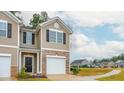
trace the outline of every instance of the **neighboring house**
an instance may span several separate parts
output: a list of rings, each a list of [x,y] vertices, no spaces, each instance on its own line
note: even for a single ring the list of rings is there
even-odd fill
[[[69,65],[74,66],[79,66],[77,67],[85,65],[90,65],[90,62],[88,60],[84,59],[78,59],[80,60],[75,60]]]
[[[101,65],[102,68],[110,68],[115,67],[115,63],[112,61],[110,62],[102,62]]]
[[[111,68],[115,67],[115,62],[111,61],[108,63],[108,67]]]
[[[108,62],[102,62],[101,65],[102,68],[107,68],[108,66]]]
[[[42,73],[40,74],[44,76],[45,76],[48,74],[64,74],[69,73],[69,62],[70,44],[70,36],[72,33],[71,29],[58,17],[57,17],[50,19],[47,21],[38,25],[36,29],[28,29],[20,25],[21,23],[18,19],[9,12],[2,12],[1,10],[0,15],[0,77],[6,77],[15,76],[20,72],[22,67],[25,67],[27,73],[36,74]]]
[[[98,68],[102,66],[101,65],[100,63],[94,63],[92,62],[90,66],[90,67],[94,68]]]
[[[115,66],[120,68],[124,68],[124,60],[118,60],[115,64]]]

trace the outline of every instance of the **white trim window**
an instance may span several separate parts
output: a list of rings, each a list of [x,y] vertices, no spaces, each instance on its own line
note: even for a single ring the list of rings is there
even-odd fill
[[[25,44],[34,45],[35,43],[35,33],[31,32],[23,32],[23,44]]]
[[[58,43],[63,44],[63,32],[61,31],[51,30],[50,28],[49,33],[49,42]]]
[[[49,34],[49,42],[55,42],[56,44],[56,32],[55,31],[51,31],[50,29]]]
[[[0,37],[7,37],[7,21],[0,20]]]
[[[32,43],[32,32],[26,32],[27,34],[26,39],[26,43],[31,45]]]
[[[57,43],[62,43],[63,45],[63,32],[57,32]]]

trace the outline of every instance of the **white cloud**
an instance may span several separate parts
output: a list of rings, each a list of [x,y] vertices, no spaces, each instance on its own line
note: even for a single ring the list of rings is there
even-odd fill
[[[73,32],[72,38],[72,42],[75,42],[73,46],[74,47],[81,47],[85,45],[87,45],[85,44],[89,42],[89,38],[79,32],[75,32],[74,34]]]
[[[93,27],[98,25],[102,25],[106,23],[111,24],[123,24],[124,23],[123,19],[124,21],[124,12],[64,12],[64,15],[70,16],[68,17],[72,19],[76,22],[77,22],[78,25],[86,27]]]
[[[124,24],[123,24],[121,25],[120,25],[116,27],[112,27],[113,34],[114,33],[115,33],[122,37],[123,39],[124,37]]]
[[[81,33],[75,33],[73,36],[73,46],[72,50],[73,50],[78,54],[82,55],[82,57],[88,58],[92,58],[92,59],[96,58],[111,57],[115,55],[117,55],[124,52],[124,42],[120,41],[107,41],[102,44],[98,44],[93,40],[87,37]]]

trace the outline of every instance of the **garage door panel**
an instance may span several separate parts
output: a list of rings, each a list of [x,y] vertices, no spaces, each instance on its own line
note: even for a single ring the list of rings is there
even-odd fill
[[[11,62],[10,57],[6,56],[0,56],[0,77],[10,77],[10,64]]]
[[[52,57],[48,57],[47,60],[47,74],[65,74],[65,59],[63,58],[57,58],[53,57],[52,59]]]

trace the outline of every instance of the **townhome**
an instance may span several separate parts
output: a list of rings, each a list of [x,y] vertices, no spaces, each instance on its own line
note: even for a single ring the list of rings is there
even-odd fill
[[[0,14],[0,77],[16,77],[21,70],[23,66],[24,67],[26,68],[26,72],[30,74],[41,74],[42,76],[46,76],[50,74],[68,74],[69,72],[69,64],[70,46],[70,36],[72,33],[71,29],[58,17],[52,18],[43,23],[39,24],[36,29],[29,29],[21,26],[20,24],[22,24],[20,20],[19,20],[9,12],[5,12],[1,11]]]
[[[20,29],[19,25],[21,22],[14,16],[9,12],[6,12],[0,11],[0,77],[8,77],[17,75],[18,69],[18,58],[19,60],[18,56],[19,42],[19,29]]]

